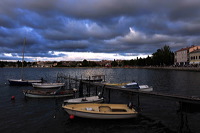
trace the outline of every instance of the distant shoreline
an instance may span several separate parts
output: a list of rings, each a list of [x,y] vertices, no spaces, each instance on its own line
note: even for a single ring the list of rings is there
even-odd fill
[[[130,68],[135,69],[150,69],[165,70],[171,70],[186,71],[193,71],[200,72],[200,67],[175,67],[169,66],[163,67],[147,66],[142,66],[144,67],[140,66],[130,66],[128,67],[24,67],[27,68],[127,68],[132,69]],[[3,68],[18,68],[16,67],[0,67]]]
[[[167,70],[172,70],[185,71],[195,71],[200,72],[200,67],[171,67],[173,66],[167,67],[154,67],[150,66],[152,67],[148,66],[150,67],[144,67],[142,68],[149,69],[154,69]]]

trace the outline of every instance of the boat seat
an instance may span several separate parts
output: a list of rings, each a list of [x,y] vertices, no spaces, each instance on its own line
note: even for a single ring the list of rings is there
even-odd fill
[[[99,108],[99,112],[112,112],[112,109],[108,106],[100,106]]]

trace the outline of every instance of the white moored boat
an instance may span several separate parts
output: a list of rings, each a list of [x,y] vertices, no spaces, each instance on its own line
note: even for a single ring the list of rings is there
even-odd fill
[[[146,85],[138,85],[138,83],[134,82],[130,83],[125,84],[127,85],[121,86],[121,88],[131,89],[135,89],[139,91],[146,91],[150,92],[148,91],[153,91],[153,87]]]
[[[126,83],[105,83],[105,85],[116,86],[123,88],[130,89],[134,89],[140,91],[153,91],[153,87],[146,85],[139,85],[137,82],[133,81],[134,82]]]
[[[24,41],[22,55],[22,59],[21,66],[22,64],[21,71],[21,76],[20,74],[21,78],[19,79],[8,79],[8,81],[10,85],[19,86],[25,86],[32,85],[32,83],[40,83],[44,81],[42,79],[38,80],[32,80],[24,79],[24,71],[23,73],[24,69],[23,71],[24,67],[24,51],[26,42],[26,38],[24,38]]]
[[[54,91],[56,90],[23,90],[23,92],[26,97],[37,98],[57,98],[66,97],[73,96],[74,94],[74,90],[61,90],[63,91],[59,90]]]
[[[76,98],[72,99],[64,100],[64,104],[63,102],[64,106],[66,104],[72,104],[87,103],[100,103],[104,101],[104,98],[99,96],[90,96],[92,97],[88,97]]]
[[[109,104],[91,103],[85,103],[83,104],[71,104],[63,105],[62,107],[69,115],[73,115],[79,117],[85,118],[98,119],[124,119],[133,118],[137,117],[138,112],[133,109],[134,108],[130,108],[125,104]]]
[[[53,88],[51,89],[55,88],[59,88],[65,85],[65,83],[32,83],[32,86],[35,88],[48,89]]]

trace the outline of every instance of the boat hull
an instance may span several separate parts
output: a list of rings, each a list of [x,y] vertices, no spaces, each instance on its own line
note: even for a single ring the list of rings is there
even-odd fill
[[[145,91],[148,92],[153,91],[153,87],[149,87],[148,85],[139,85],[140,89],[137,90],[141,91]]]
[[[31,83],[40,83],[43,81],[41,80],[29,80],[15,79],[10,79],[8,80],[10,85],[13,86],[29,86],[33,84]]]
[[[40,91],[36,92],[38,91],[28,90],[23,90],[23,93],[25,97],[36,98],[57,98],[70,97],[74,95],[73,92],[66,93],[62,93],[54,94],[53,90],[52,92],[46,91],[41,91],[43,92]]]
[[[120,112],[114,111],[99,111],[101,110],[97,108],[108,106],[111,106],[108,104],[98,104],[100,105],[95,104],[93,104],[98,106],[94,106],[90,103],[91,104],[78,104],[82,107],[78,108],[75,107],[77,106],[68,107],[66,107],[71,105],[69,105],[63,106],[63,108],[69,115],[73,115],[78,117],[94,119],[128,119],[137,117],[138,113],[133,109],[127,109],[130,111],[125,112],[125,111]],[[122,108],[123,109],[129,108],[125,105],[118,104],[113,106],[121,106],[119,110]],[[85,110],[85,108],[91,108],[95,110]]]
[[[32,85],[34,88],[43,89],[52,89],[59,88],[65,85],[63,84],[65,83],[32,83]]]
[[[137,114],[103,114],[105,113],[98,114],[92,113],[82,112],[69,110],[65,109],[65,110],[68,114],[83,118],[96,119],[128,119],[137,117]]]

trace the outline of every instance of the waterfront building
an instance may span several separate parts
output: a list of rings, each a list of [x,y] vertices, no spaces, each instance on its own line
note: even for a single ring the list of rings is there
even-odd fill
[[[174,64],[178,66],[183,66],[191,64],[190,63],[190,53],[199,49],[200,49],[200,46],[196,46],[192,45],[191,47],[183,48],[175,52],[174,63]]]
[[[196,50],[192,52],[189,53],[189,60],[190,58],[189,64],[192,65],[200,65],[200,49]]]
[[[189,48],[187,47],[188,48],[183,48],[175,52],[175,57],[174,55],[175,60],[174,58],[174,64],[178,66],[188,65],[187,64],[189,63],[188,52],[189,54]]]

